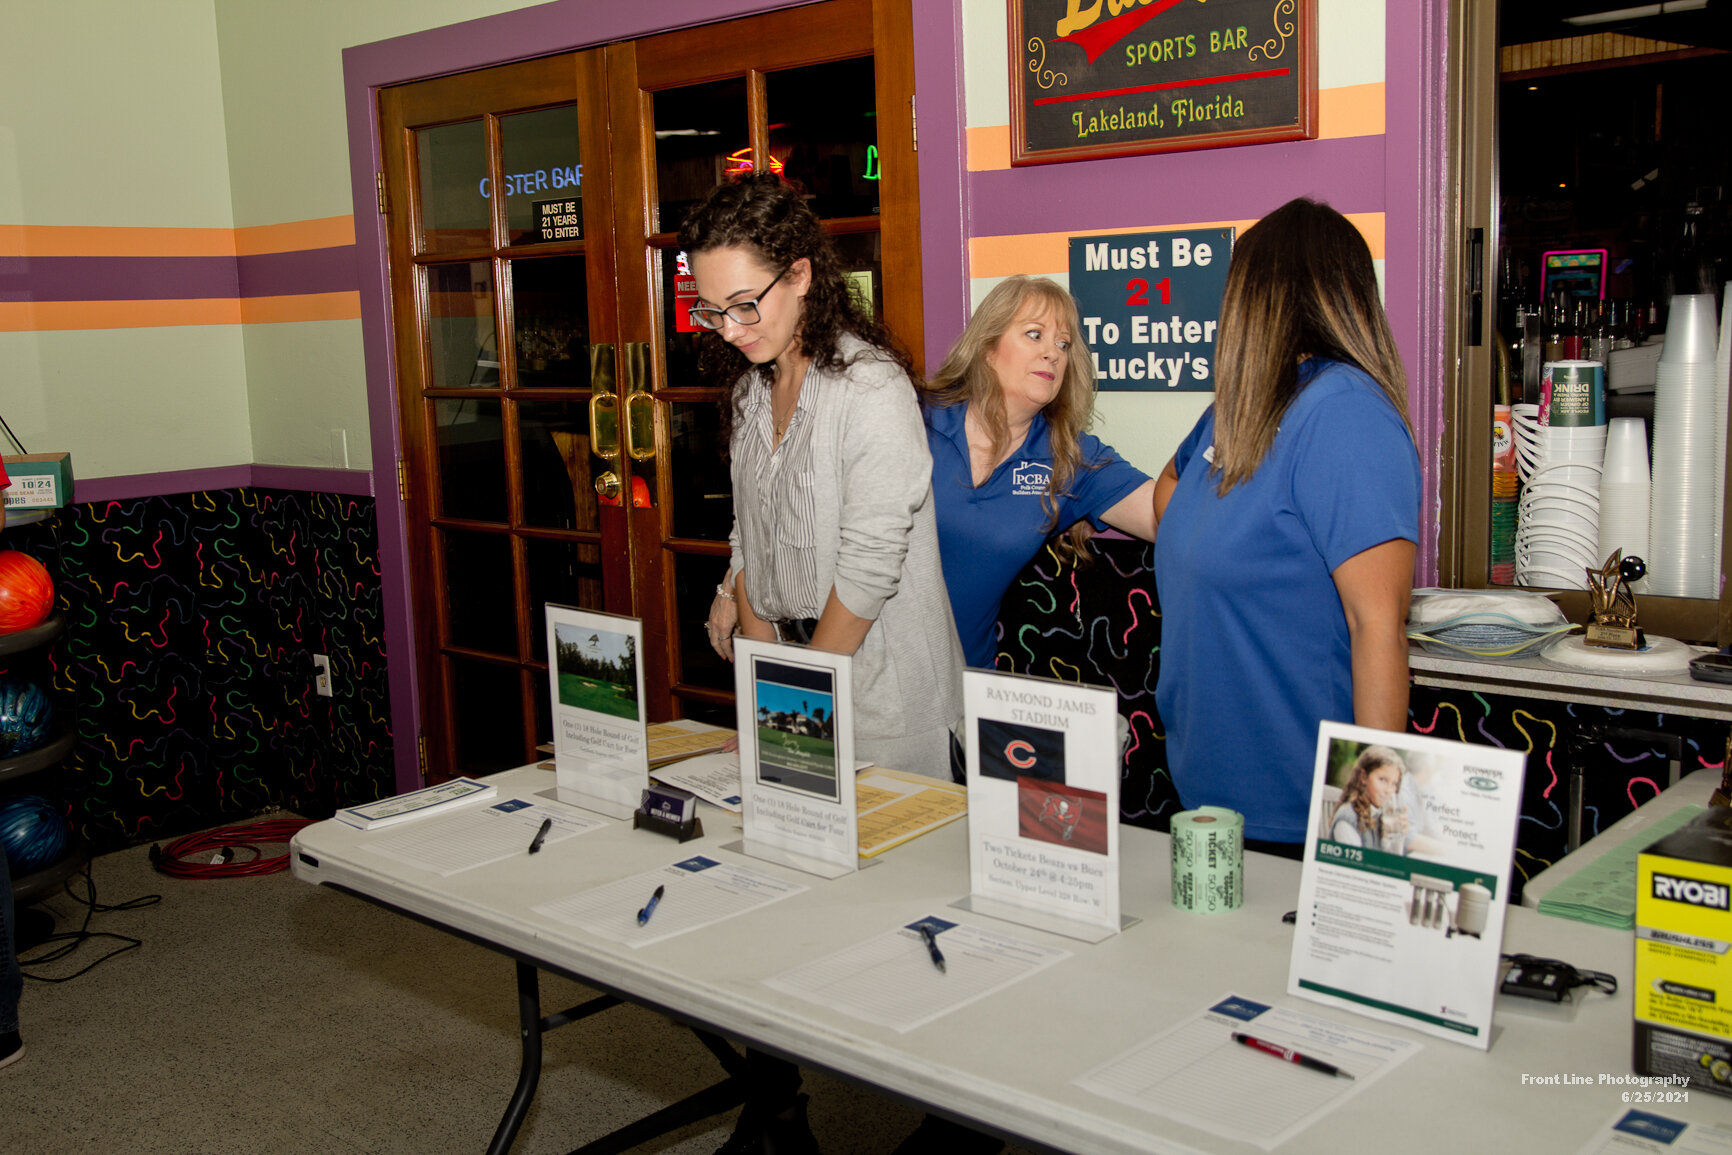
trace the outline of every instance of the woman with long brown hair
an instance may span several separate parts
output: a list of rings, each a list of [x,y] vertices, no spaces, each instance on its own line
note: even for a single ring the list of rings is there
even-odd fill
[[[1383,310],[1370,251],[1352,223],[1327,205],[1300,198],[1277,209],[1246,232],[1234,248],[1221,314],[1216,399],[1158,479],[1160,526],[1154,562],[1164,622],[1158,694],[1173,779],[1185,806],[1220,805],[1245,814],[1247,841],[1290,852],[1305,837],[1318,726],[1326,718],[1400,732],[1407,724],[1408,677],[1405,623],[1419,529],[1420,469],[1406,410],[1406,378]]]
[[[1091,519],[1146,539],[1154,539],[1153,480],[1085,431],[1093,412],[1096,371],[1083,341],[1075,301],[1065,289],[1045,278],[1013,276],[996,285],[981,303],[924,394],[943,566],[953,614],[968,664],[992,669],[996,654],[996,624],[1005,590],[1052,533],[1073,526],[1057,543],[1066,559],[1087,558],[1080,548]]]

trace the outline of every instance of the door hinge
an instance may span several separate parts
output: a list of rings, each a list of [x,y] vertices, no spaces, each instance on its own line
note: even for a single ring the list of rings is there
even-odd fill
[[[377,203],[379,215],[387,215],[387,204],[384,172],[376,172]]]
[[[424,783],[428,774],[428,747],[425,735],[419,735],[417,741],[419,770]]]
[[[399,491],[400,501],[406,504],[408,494],[407,471],[406,460],[400,458],[397,462],[397,474],[399,485]]]
[[[915,97],[911,95],[909,99],[911,118],[911,131],[912,151],[917,153],[918,146],[917,106]]]

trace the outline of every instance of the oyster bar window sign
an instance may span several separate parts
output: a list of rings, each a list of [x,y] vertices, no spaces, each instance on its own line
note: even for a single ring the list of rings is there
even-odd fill
[[[1317,117],[1316,0],[1009,0],[1013,164],[1018,165],[1315,138]]]

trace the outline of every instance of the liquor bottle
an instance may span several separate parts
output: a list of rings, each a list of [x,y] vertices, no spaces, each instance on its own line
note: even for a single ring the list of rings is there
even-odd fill
[[[1565,344],[1566,354],[1570,359],[1588,359],[1588,344],[1592,330],[1592,319],[1588,309],[1588,300],[1580,297],[1570,297],[1571,327],[1574,333],[1573,343],[1567,339]]]
[[[1562,294],[1553,295],[1546,312],[1543,358],[1544,362],[1554,362],[1569,359],[1569,354],[1565,351],[1566,341],[1572,339],[1574,334],[1569,332],[1569,322],[1566,300]]]
[[[1611,318],[1611,302],[1602,300],[1594,303],[1594,317],[1588,332],[1584,354],[1585,359],[1598,362],[1604,367],[1609,367],[1610,355],[1615,343],[1615,336]]]

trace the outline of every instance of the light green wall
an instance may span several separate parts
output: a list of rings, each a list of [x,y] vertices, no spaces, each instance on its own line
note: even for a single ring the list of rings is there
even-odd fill
[[[246,394],[242,387],[239,326],[230,325],[0,333],[0,410],[31,452],[70,451],[76,480],[248,464],[252,461]]]
[[[361,469],[371,468],[367,399],[364,389],[362,335],[359,320],[245,325],[248,406],[252,421],[252,458],[258,464]],[[343,430],[341,443],[334,445],[332,430]]]
[[[8,133],[0,141],[0,221],[33,225],[223,227],[233,224],[212,0],[0,0],[0,118]]]
[[[0,223],[38,226],[229,227],[233,224],[212,0],[0,0]],[[79,478],[238,464],[251,460],[241,333],[232,326],[0,333],[0,412],[31,451],[68,450]]]
[[[341,53],[343,49],[525,7],[521,0],[214,0],[236,224],[245,226],[327,217],[351,212]]]
[[[342,49],[525,6],[510,0],[214,0],[235,220],[243,227],[352,214]],[[253,460],[266,464],[343,467],[330,430],[346,429],[348,467],[372,469],[360,322],[347,321],[244,325],[246,387],[250,410]]]

